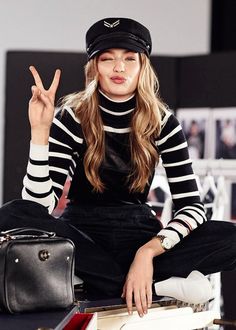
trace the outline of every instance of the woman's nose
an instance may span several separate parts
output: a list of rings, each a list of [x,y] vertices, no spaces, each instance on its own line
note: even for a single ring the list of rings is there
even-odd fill
[[[116,72],[124,72],[125,70],[125,65],[123,61],[121,60],[116,60],[115,63],[113,70]]]

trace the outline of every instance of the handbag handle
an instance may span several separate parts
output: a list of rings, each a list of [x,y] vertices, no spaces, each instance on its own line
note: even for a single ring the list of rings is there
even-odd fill
[[[41,235],[45,235],[51,238],[56,236],[56,233],[38,229],[37,228],[25,227],[19,227],[21,228],[16,228],[6,231],[2,231],[0,234],[5,236],[8,235],[8,236],[15,235],[22,233],[33,232],[37,233]]]

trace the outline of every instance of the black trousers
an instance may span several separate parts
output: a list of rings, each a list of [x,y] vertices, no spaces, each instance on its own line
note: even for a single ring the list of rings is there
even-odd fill
[[[2,206],[0,210],[0,231],[21,227],[32,227],[49,231],[55,231],[57,235],[69,238],[74,242],[76,248],[75,265],[75,273],[84,280],[88,294],[101,298],[108,297],[120,297],[127,272],[138,248],[151,239],[161,228],[161,224],[152,213],[149,205],[128,205],[116,207],[112,206],[104,207],[80,207],[69,204],[61,217],[57,219],[48,214],[47,209],[40,205],[31,201],[21,200],[14,200]],[[225,270],[236,270],[236,226],[229,222],[211,220],[199,227],[168,252],[154,258],[154,280],[159,281],[174,276],[186,277],[193,270],[200,270],[204,275]]]

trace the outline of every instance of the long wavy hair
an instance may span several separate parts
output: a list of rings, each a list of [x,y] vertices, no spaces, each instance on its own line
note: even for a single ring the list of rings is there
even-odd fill
[[[130,192],[143,192],[150,176],[159,160],[159,156],[154,142],[160,133],[161,119],[162,115],[166,110],[166,106],[161,100],[158,93],[159,87],[158,79],[146,55],[140,54],[141,67],[136,92],[136,107],[131,122],[130,144],[131,160],[131,171],[127,178]],[[105,155],[105,136],[102,119],[99,111],[98,102],[98,88],[99,86],[97,64],[97,57],[89,61],[85,67],[85,88],[83,91],[65,96],[62,100],[62,105],[66,105],[73,108],[77,117],[80,121],[87,147],[84,157],[84,167],[86,176],[89,181],[97,192],[104,192],[105,186],[100,177],[99,172],[100,167]]]

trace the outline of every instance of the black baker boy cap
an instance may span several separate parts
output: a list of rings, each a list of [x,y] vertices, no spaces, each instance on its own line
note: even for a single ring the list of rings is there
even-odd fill
[[[89,60],[95,56],[99,53],[107,49],[114,48],[122,48],[138,52],[144,53],[149,57],[151,52],[152,46],[151,36],[149,30],[145,26],[138,22],[132,19],[126,18],[106,18],[99,21],[93,24],[89,29],[86,34],[86,49],[88,56]]]

